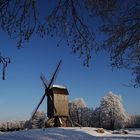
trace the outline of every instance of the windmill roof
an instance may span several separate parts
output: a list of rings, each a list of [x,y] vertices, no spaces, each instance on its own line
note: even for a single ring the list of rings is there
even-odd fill
[[[59,85],[53,85],[52,88],[51,88],[54,94],[62,94],[69,95],[67,88],[63,86]]]
[[[67,88],[61,85],[54,85],[51,87],[62,88],[60,89],[65,89]]]

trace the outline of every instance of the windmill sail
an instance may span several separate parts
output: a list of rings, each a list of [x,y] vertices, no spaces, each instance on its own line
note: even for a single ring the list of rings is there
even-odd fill
[[[41,78],[43,82],[43,85],[44,83],[46,90],[45,88],[45,92],[37,106],[33,112],[32,117],[31,115],[31,119],[33,119],[35,114],[37,111],[39,107],[42,103],[46,95],[48,95],[50,98],[53,104],[54,110],[56,113],[56,109],[53,101],[51,95],[49,95],[49,90],[53,83],[56,78],[57,74],[61,64],[61,60],[60,60],[57,66],[51,79],[49,84],[48,85],[47,87],[47,83],[45,81],[45,77],[44,76]]]
[[[62,61],[60,60],[56,68],[56,70],[55,70],[50,82],[48,86],[50,88],[53,84],[55,80],[59,69]]]
[[[41,79],[46,89],[48,86],[48,82],[42,72],[40,78]]]
[[[46,95],[46,92],[42,97],[39,103],[35,109],[34,110],[31,116],[31,119],[33,119],[35,114],[37,111],[39,107],[42,103]]]

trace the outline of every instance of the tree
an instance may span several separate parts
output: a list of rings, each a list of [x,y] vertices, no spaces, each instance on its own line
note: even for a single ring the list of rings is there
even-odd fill
[[[92,109],[87,107],[85,102],[83,98],[78,98],[69,103],[69,110],[70,118],[71,118],[73,123],[76,125],[80,125],[84,127],[90,127],[91,125],[91,116],[93,111]]]
[[[79,124],[81,124],[81,119],[82,109],[86,107],[85,101],[81,98],[78,98],[69,103],[69,113],[71,118],[73,122],[75,122]]]
[[[81,112],[80,117],[81,115],[80,124],[84,127],[91,127],[91,118],[93,111],[93,109],[86,107],[82,108],[81,107],[81,111],[80,114]]]
[[[100,28],[102,32],[108,35],[107,39],[104,42],[102,46],[102,48],[104,48],[108,50],[110,52],[111,66],[117,68],[126,68],[129,70],[131,70],[134,77],[132,80],[132,83],[134,87],[139,87],[140,85],[140,1],[136,0],[129,1],[122,3],[124,4],[120,3],[120,7],[122,7],[120,9],[114,18],[112,18],[112,22],[108,22],[102,25],[102,27]]]
[[[39,25],[39,22],[37,18],[37,10],[35,6],[35,1],[33,0],[12,0],[1,0],[0,3],[0,26],[2,30],[3,31],[7,32],[7,33],[11,39],[18,39],[17,43],[17,47],[19,48],[22,47],[23,40],[28,40],[35,31],[37,25]],[[2,56],[0,52],[0,65],[1,63],[3,67],[2,72],[3,70],[3,81],[5,78],[5,70],[8,64],[9,62],[10,64],[10,59],[7,57]]]
[[[50,13],[46,13],[46,17],[43,21],[39,12],[41,8],[37,5],[39,1],[33,0],[2,0],[0,3],[0,24],[3,31],[7,32],[10,38],[18,39],[17,44],[18,48],[22,47],[24,41],[30,40],[30,39],[35,33],[42,37],[46,35],[54,36],[54,35],[62,37],[58,43],[58,47],[64,39],[67,43],[67,45],[72,49],[73,53],[79,54],[79,56],[84,58],[83,63],[85,66],[89,66],[89,63],[93,54],[99,50],[107,50],[110,54],[111,66],[117,68],[125,68],[132,71],[132,74],[134,74],[134,80],[132,80],[133,87],[140,87],[140,44],[140,40],[139,36],[140,32],[140,0],[130,0],[123,3],[119,0],[85,0],[81,2],[80,0],[60,0],[54,1],[52,10]],[[105,33],[105,37],[102,37],[102,44],[98,43],[98,39],[96,37],[96,33]]]
[[[98,49],[95,47],[97,44],[95,40],[95,33],[91,30],[86,21],[85,17],[90,15],[94,10],[95,15],[101,15],[103,18],[103,13],[108,13],[109,11],[113,11],[115,2],[115,0],[110,0],[112,1],[107,0],[99,2],[98,0],[97,1],[85,0],[81,3],[79,0],[73,1],[75,0],[58,0],[54,2],[54,7],[53,7],[51,12],[50,13],[46,13],[46,20],[42,21],[39,14],[39,9],[40,11],[41,7],[38,7],[38,1],[34,0],[4,0],[0,2],[0,19],[1,29],[6,32],[12,39],[18,39],[17,43],[17,47],[21,49],[23,42],[29,40],[32,36],[35,33],[42,37],[45,35],[50,35],[53,37],[54,35],[58,35],[62,37],[58,43],[58,46],[64,38],[67,42],[67,46],[71,45],[71,49],[73,50],[73,53],[79,53],[80,56],[85,56],[84,65],[88,66],[89,62],[91,58],[91,52],[94,48],[94,50]],[[84,11],[85,10],[84,14],[82,13],[81,15],[81,7]],[[91,4],[95,7],[94,9],[90,6]],[[101,7],[103,10],[102,12],[100,9]],[[92,10],[91,12],[89,11]]]
[[[109,92],[106,96],[102,98],[100,107],[98,108],[99,118],[101,127],[103,127],[109,129],[117,129],[124,128],[126,124],[128,119],[128,115],[127,115],[121,102],[121,97],[112,93],[113,92]]]
[[[127,125],[128,128],[140,128],[140,115],[132,115],[131,117],[130,115],[130,120]]]
[[[94,127],[100,127],[101,129],[101,112],[100,107],[96,107],[98,108],[95,108],[95,110],[93,110],[91,118],[91,126]]]
[[[82,108],[86,107],[86,104],[83,98],[78,98],[74,99],[71,103],[70,101],[70,105],[71,105],[77,108]]]

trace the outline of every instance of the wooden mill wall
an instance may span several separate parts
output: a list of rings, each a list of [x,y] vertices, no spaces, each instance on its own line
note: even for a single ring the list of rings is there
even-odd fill
[[[66,117],[69,115],[68,106],[68,93],[67,89],[63,89],[54,87],[50,90],[52,90],[52,98],[56,109],[56,113],[53,108],[54,108],[52,103],[49,97],[48,95],[48,117],[50,118],[55,116]]]
[[[53,115],[58,116],[68,116],[68,96],[67,95],[59,94],[54,94],[54,102],[57,112]]]

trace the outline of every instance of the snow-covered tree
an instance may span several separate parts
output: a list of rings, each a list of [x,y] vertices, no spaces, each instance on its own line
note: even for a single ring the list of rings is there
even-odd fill
[[[81,117],[80,116],[81,112],[81,108],[87,107],[86,106],[85,102],[83,98],[76,98],[76,99],[70,102],[69,105],[69,113],[72,120],[72,121],[77,123],[80,124],[80,121]]]
[[[125,125],[127,121],[128,117],[127,114],[126,114],[123,106],[121,97],[111,92],[109,92],[106,96],[102,98],[100,108],[99,106],[99,111],[100,115],[99,115],[101,126],[108,129],[117,129],[125,127]]]
[[[130,116],[129,122],[128,122],[126,127],[131,128],[140,128],[140,115],[134,115]]]
[[[91,113],[91,109],[87,107],[86,108],[86,104],[83,98],[78,98],[74,100],[69,103],[69,113],[71,118],[74,123],[77,123],[83,126],[89,126],[90,124]]]
[[[95,111],[94,109],[91,115],[91,126],[94,127],[101,127],[101,114],[100,116],[101,112],[100,107],[96,107],[98,108],[95,108]]]
[[[93,110],[93,109],[86,107],[79,109],[81,110],[81,114],[79,114],[81,118],[80,119],[80,124],[84,127],[90,127],[91,125],[91,118]]]
[[[70,102],[70,106],[71,105],[77,108],[82,108],[86,107],[86,104],[83,98],[78,98],[74,99],[74,100]]]
[[[140,128],[140,115],[136,115],[132,118],[134,118],[134,127],[136,128]]]

